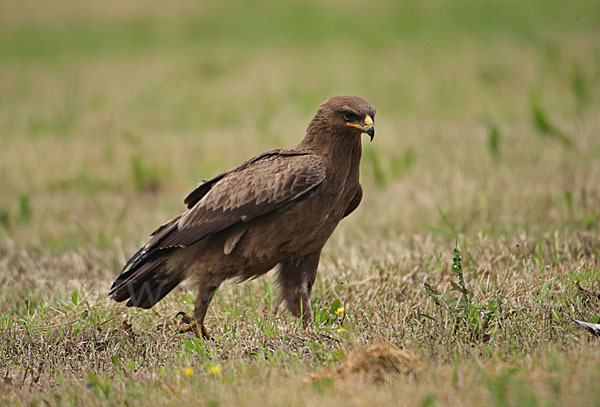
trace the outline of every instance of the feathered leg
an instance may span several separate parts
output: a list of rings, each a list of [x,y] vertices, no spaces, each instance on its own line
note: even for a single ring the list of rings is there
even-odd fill
[[[188,324],[188,325],[179,331],[183,333],[191,331],[198,337],[202,337],[205,339],[210,339],[210,336],[204,324],[204,320],[210,303],[218,287],[219,286],[211,286],[207,287],[203,285],[200,285],[198,294],[195,302],[194,313],[193,317],[183,312],[178,313],[177,316],[182,315],[182,322]]]
[[[312,311],[310,305],[310,297],[313,285],[315,281],[320,255],[320,250],[288,262],[281,263],[277,277],[277,281],[280,291],[280,300],[285,301],[291,314],[297,317],[302,317],[304,327],[308,327],[312,322]]]

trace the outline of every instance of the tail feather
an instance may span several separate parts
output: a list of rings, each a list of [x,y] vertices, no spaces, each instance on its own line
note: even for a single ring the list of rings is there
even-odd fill
[[[131,266],[132,268],[135,267],[135,263],[139,260],[143,258],[144,254],[143,252],[144,248],[145,247],[142,247],[133,255],[131,257],[127,262],[123,268],[122,273],[126,270]],[[113,282],[113,287],[116,282],[116,280],[114,284]]]
[[[118,302],[128,300],[126,305],[138,307],[147,309],[153,306],[177,286],[183,279],[182,273],[178,272],[177,268],[169,264],[168,258],[174,249],[169,249],[151,253],[143,253],[141,248],[126,264],[122,272],[112,285],[109,294],[112,298]]]

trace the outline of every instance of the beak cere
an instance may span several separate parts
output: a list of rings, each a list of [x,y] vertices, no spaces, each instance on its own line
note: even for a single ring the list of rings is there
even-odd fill
[[[369,135],[371,141],[373,140],[375,133],[374,123],[373,120],[369,114],[365,118],[364,125],[360,125],[355,123],[349,123],[351,122],[346,123],[347,126],[354,127],[359,129],[363,132]]]

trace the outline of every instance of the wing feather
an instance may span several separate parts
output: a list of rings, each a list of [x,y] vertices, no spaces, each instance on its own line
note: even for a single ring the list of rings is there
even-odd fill
[[[304,155],[307,153],[294,149],[275,149],[263,153],[247,161],[235,168],[231,170],[218,175],[210,180],[203,182],[183,200],[189,210],[201,199],[205,196],[215,183],[231,173],[242,170],[257,161],[274,155],[285,156]]]
[[[273,211],[278,210],[292,203],[321,184],[325,178],[325,167],[322,159],[313,154],[296,150],[273,150],[252,159],[232,170],[218,176],[196,188],[184,201],[191,209],[163,225],[153,233],[151,241],[144,247],[144,252],[173,247],[186,247],[209,235],[216,233],[241,222],[246,222]]]

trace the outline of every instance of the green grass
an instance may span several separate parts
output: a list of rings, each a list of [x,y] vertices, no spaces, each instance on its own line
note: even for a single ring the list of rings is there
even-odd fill
[[[271,1],[168,4],[150,0],[141,7],[122,2],[76,3],[66,0],[47,3],[30,1],[0,5],[0,343],[0,405],[146,405],[176,405],[185,400],[204,405],[468,405],[597,405],[600,343],[570,320],[600,321],[600,185],[600,144],[598,118],[600,75],[600,4],[596,1],[549,1],[308,2],[289,4]],[[361,175],[365,196],[359,209],[341,224],[324,251],[314,295],[315,325],[308,331],[286,313],[274,310],[276,294],[270,275],[243,285],[226,284],[215,296],[206,321],[215,339],[208,342],[176,334],[175,313],[193,308],[194,292],[184,284],[151,311],[124,308],[105,297],[110,284],[124,263],[154,227],[183,210],[182,198],[198,183],[267,149],[296,145],[319,102],[335,94],[358,94],[377,107],[377,134],[372,144],[365,139]],[[410,368],[394,370],[392,359],[368,359],[368,345],[404,349],[410,357]],[[351,373],[343,368],[363,356],[384,370],[384,381],[364,364]]]

